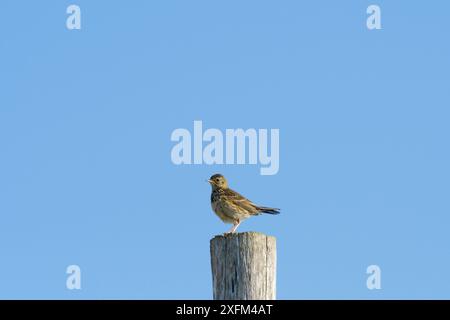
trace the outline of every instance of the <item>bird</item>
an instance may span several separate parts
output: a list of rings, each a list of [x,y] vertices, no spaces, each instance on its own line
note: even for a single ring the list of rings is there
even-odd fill
[[[280,209],[256,205],[252,202],[237,192],[229,188],[226,178],[220,174],[214,174],[206,181],[210,183],[212,188],[211,197],[211,207],[215,214],[225,223],[233,223],[232,228],[224,235],[234,233],[242,221],[250,217],[264,213],[275,215],[280,213]]]

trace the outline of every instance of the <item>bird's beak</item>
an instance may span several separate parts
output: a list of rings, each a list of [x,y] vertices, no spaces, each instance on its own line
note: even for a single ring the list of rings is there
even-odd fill
[[[211,184],[212,182],[212,180],[208,179],[208,180],[205,181],[208,182]]]

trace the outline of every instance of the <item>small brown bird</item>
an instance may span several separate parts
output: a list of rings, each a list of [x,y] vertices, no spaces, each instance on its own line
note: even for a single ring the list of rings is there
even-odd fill
[[[242,221],[250,217],[250,216],[259,215],[263,213],[274,214],[280,214],[279,209],[267,207],[259,206],[253,203],[238,193],[229,188],[226,178],[220,174],[215,174],[207,181],[212,185],[211,202],[212,209],[221,220],[226,223],[232,223],[233,227],[225,234],[234,233]]]

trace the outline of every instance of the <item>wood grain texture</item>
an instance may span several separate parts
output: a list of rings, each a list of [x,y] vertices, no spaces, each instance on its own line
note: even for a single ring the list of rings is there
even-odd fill
[[[276,238],[261,233],[253,232],[245,232],[221,236],[215,236],[210,242],[211,262],[213,281],[213,298],[216,300],[272,300],[276,299]]]

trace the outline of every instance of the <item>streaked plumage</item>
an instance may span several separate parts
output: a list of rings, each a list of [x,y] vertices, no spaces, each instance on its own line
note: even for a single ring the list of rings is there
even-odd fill
[[[267,207],[259,206],[255,204],[235,191],[229,188],[226,180],[221,174],[215,174],[207,181],[212,185],[211,202],[212,209],[221,220],[226,223],[232,223],[233,226],[228,233],[233,233],[242,221],[252,216],[264,213],[273,214],[280,214],[279,209]]]

